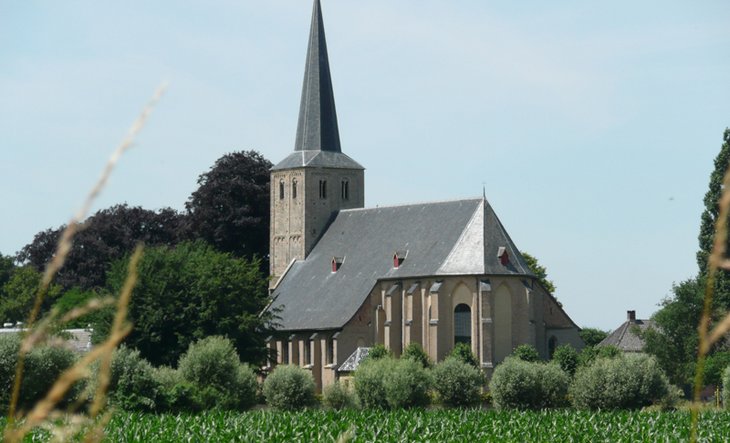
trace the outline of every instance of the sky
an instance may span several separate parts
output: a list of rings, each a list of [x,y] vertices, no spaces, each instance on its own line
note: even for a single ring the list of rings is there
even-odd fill
[[[726,1],[523,1],[519,2],[408,0],[321,0],[343,151],[365,166],[366,207],[486,196],[518,247],[540,259],[557,288],[556,295],[578,326],[615,329],[633,309],[639,318],[649,318],[676,284],[698,273],[695,258],[703,198],[725,128],[730,126],[730,25],[730,3]],[[169,88],[130,151],[123,158],[91,212],[119,203],[182,210],[200,175],[225,153],[254,148],[275,164],[293,150],[312,4],[310,0],[126,2],[73,1],[55,2],[0,0],[0,254],[15,254],[39,231],[64,224],[79,207],[109,157],[157,86],[166,80]]]

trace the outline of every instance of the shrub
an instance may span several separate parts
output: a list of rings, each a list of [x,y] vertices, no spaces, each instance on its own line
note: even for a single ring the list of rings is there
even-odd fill
[[[536,362],[528,362],[515,358],[508,358],[496,368],[489,385],[495,407],[502,409],[542,409],[563,406],[566,402],[566,395],[568,391],[569,376],[556,365]]]
[[[420,363],[410,359],[397,360],[390,371],[386,372],[384,381],[385,387],[386,401],[391,408],[407,408],[427,405],[429,402],[428,392],[432,384],[430,374]]]
[[[366,357],[366,359],[375,360],[387,357],[392,357],[391,351],[381,344],[377,344],[371,348]]]
[[[108,390],[110,403],[124,410],[133,411],[153,411],[162,405],[158,404],[160,388],[154,374],[154,369],[151,364],[141,357],[139,351],[130,349],[122,345],[112,356],[110,379]],[[97,383],[91,383],[90,388],[94,389]],[[95,378],[98,378],[98,364],[96,368],[97,373]]]
[[[315,403],[315,383],[311,373],[305,369],[292,365],[283,365],[276,367],[273,371],[266,379],[263,386],[263,391],[267,404],[274,408],[282,410],[294,410],[309,406]]]
[[[562,370],[572,376],[574,375],[578,365],[579,354],[570,344],[565,344],[557,347],[553,354],[552,361],[559,365]]]
[[[197,395],[197,390],[195,385],[189,382],[183,380],[178,370],[166,366],[162,366],[154,369],[153,375],[160,389],[159,403],[160,403],[159,409],[171,412],[199,412],[203,407]]]
[[[62,372],[73,365],[76,357],[71,350],[53,346],[42,346],[33,349],[26,357],[18,407],[26,409],[45,396],[55,381]],[[6,411],[10,403],[21,340],[19,334],[0,334],[0,410]],[[78,388],[77,384],[65,398],[69,399],[76,395]]]
[[[472,405],[480,401],[481,387],[484,382],[481,372],[471,365],[465,363],[460,360],[453,357],[450,357],[445,360],[434,367],[433,371],[434,387],[443,403],[449,406],[463,406]]]
[[[450,356],[458,359],[479,369],[479,364],[476,357],[472,351],[471,346],[465,343],[457,343],[451,353]]]
[[[182,380],[191,384],[195,387],[195,394],[202,408],[235,409],[245,409],[255,404],[257,385],[255,373],[246,365],[242,365],[231,341],[223,337],[211,336],[191,344],[186,352],[180,359],[178,367]],[[182,386],[178,389],[184,390]]]
[[[707,385],[713,385],[718,386],[722,384],[722,376],[724,369],[730,365],[730,352],[726,351],[721,351],[707,356],[704,369],[704,383]]]
[[[522,344],[513,349],[512,356],[521,360],[529,362],[535,362],[539,360],[539,356],[538,352],[534,346],[527,344]]]
[[[589,366],[597,359],[601,358],[606,359],[619,357],[623,355],[621,351],[616,347],[612,345],[596,347],[587,347],[583,349],[579,355],[578,362],[578,366],[582,367]]]
[[[415,342],[413,342],[406,346],[401,356],[402,359],[410,359],[420,363],[422,367],[427,368],[431,367],[431,363],[430,359],[426,353],[420,345]]]
[[[650,405],[654,402],[661,400],[669,393],[670,386],[666,377],[654,358],[643,355],[629,356],[608,359],[602,358],[596,359],[592,365],[578,370],[570,390],[573,403],[576,407],[591,409],[635,409]]]
[[[366,408],[387,408],[388,404],[386,399],[385,382],[386,374],[391,371],[395,361],[391,358],[385,358],[375,359],[367,358],[361,362],[354,375],[354,383],[355,391],[359,399],[362,406]]]
[[[357,402],[354,393],[346,386],[342,384],[338,380],[323,389],[323,402],[325,406],[337,410],[356,407]]]

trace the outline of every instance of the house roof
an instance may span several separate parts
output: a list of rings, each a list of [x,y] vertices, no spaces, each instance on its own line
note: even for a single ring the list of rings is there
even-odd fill
[[[93,331],[90,329],[66,329],[61,331],[69,336],[56,341],[60,341],[63,347],[80,354],[86,353],[90,351],[92,346],[91,337]],[[23,328],[14,328],[0,328],[0,334],[19,334],[27,329]]]
[[[655,327],[653,320],[645,320],[638,319],[634,320],[627,320],[596,346],[614,346],[625,352],[643,352],[644,348],[644,341],[635,333],[635,327],[642,332],[651,327]]]
[[[338,372],[354,372],[358,368],[360,364],[368,355],[371,348],[367,347],[358,347],[345,361],[338,369]]]
[[[306,259],[293,262],[274,290],[272,306],[279,318],[277,329],[283,331],[331,329],[339,329],[353,317],[375,285],[380,280],[461,275],[511,275],[534,276],[487,201],[481,198],[475,199],[364,209],[353,209],[340,211]],[[396,251],[407,251],[407,256],[398,268],[394,267],[393,256]],[[506,248],[510,261],[503,265],[497,255],[500,247]],[[332,257],[344,257],[343,263],[337,272],[332,272]]]

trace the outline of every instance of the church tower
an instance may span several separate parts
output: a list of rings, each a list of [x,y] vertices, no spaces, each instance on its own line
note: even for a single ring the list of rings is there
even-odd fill
[[[336,112],[320,4],[319,0],[315,0],[312,17],[294,152],[271,169],[271,191],[270,264],[271,286],[275,285],[292,260],[305,258],[326,229],[334,213],[342,209],[359,208],[364,207],[364,168],[341,151]]]

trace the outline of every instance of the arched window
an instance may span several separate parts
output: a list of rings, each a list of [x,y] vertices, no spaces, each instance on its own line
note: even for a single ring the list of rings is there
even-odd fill
[[[296,199],[297,197],[297,180],[295,179],[293,179],[292,184],[292,199]]]
[[[549,338],[548,343],[548,349],[550,358],[552,359],[555,350],[556,350],[558,343],[558,339],[554,335]]]
[[[284,189],[285,185],[283,180],[280,180],[279,185],[279,198],[280,200],[284,199]]]
[[[471,344],[471,310],[469,306],[463,303],[457,305],[454,310],[454,343],[462,343]]]
[[[327,197],[327,181],[325,180],[320,180],[319,183],[319,198],[322,199],[326,199]]]

